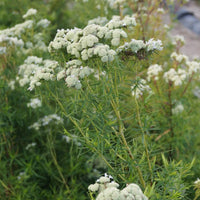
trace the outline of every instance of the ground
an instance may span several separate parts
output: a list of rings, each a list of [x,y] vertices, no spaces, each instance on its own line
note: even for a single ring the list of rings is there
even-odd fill
[[[185,44],[183,48],[182,46],[181,52],[187,55],[191,58],[198,57],[200,58],[200,35],[198,35],[194,33],[190,30],[186,28],[181,24],[177,21],[175,24],[175,25],[171,31],[171,35],[183,35],[185,39]],[[185,7],[187,10],[193,12],[196,17],[200,19],[200,4],[199,4],[194,1],[190,1]]]

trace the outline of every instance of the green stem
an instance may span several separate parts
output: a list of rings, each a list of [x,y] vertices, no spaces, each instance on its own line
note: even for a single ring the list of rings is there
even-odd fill
[[[135,97],[136,108],[137,112],[138,122],[143,135],[144,135],[144,142],[145,148],[145,152],[147,159],[149,169],[151,176],[151,181],[153,184],[153,174],[150,160],[149,155],[148,148],[145,136],[145,132],[144,132],[142,124],[140,115],[139,106],[137,100],[135,95]]]
[[[74,119],[68,114],[67,113],[61,102],[59,100],[57,96],[50,90],[48,86],[47,87],[48,89],[51,94],[55,99],[63,112],[63,113],[75,126],[79,131],[86,142],[86,143],[94,153],[95,151],[99,156],[100,157],[101,157],[110,169],[114,172],[115,172],[114,168],[113,168],[103,155],[102,153],[97,150],[84,133],[80,126],[78,124],[76,120]],[[124,181],[125,181],[125,179],[122,175],[118,174],[119,177]]]
[[[119,98],[118,86],[117,82],[118,78],[115,69],[115,75],[114,79],[113,88],[115,92],[115,100],[113,99],[111,100],[111,104],[117,118],[117,119],[119,126],[119,134],[121,138],[123,143],[125,146],[130,158],[132,159],[136,167],[137,173],[138,171],[140,181],[143,187],[145,188],[145,184],[146,185],[143,177],[142,172],[138,165],[137,161],[136,161],[128,144],[125,137],[124,132],[124,124],[123,124],[119,109]],[[111,76],[110,79],[111,80],[113,80]]]
[[[189,85],[190,85],[191,82],[193,78],[194,74],[194,72],[193,72],[188,82],[181,95],[182,98],[183,96],[187,90]]]
[[[171,97],[172,93],[171,95],[172,90],[171,92],[172,86],[172,82],[169,82],[168,98],[169,100],[169,117],[168,115],[169,122],[171,133],[172,140],[174,137],[174,133],[173,126],[172,115],[173,117],[172,109],[173,105],[172,104],[172,99]],[[171,142],[170,147],[170,153],[169,157],[172,159],[173,157],[173,153],[172,151],[173,147]]]
[[[50,145],[54,142],[52,142],[52,137],[51,132],[50,130],[50,135],[47,137],[49,149],[52,157],[53,159],[53,161],[56,167],[61,178],[63,183],[65,186],[67,190],[69,190],[69,186],[68,186],[64,177],[61,171],[61,167],[59,165],[57,161],[55,150],[53,146],[54,145]]]

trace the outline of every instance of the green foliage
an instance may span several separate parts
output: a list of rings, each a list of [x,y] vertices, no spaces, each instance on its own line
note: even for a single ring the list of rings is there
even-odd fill
[[[80,1],[53,0],[47,1],[17,1],[3,0],[0,4],[0,19],[1,29],[9,28],[24,21],[22,17],[30,7],[38,10],[37,15],[29,16],[34,22],[33,27],[25,29],[22,34],[15,36],[24,41],[25,46],[21,47],[5,41],[0,43],[0,47],[6,47],[6,53],[0,55],[0,195],[0,199],[10,200],[19,199],[48,199],[52,200],[77,199],[86,199],[93,198],[87,191],[88,186],[104,173],[111,174],[116,181],[124,188],[126,184],[135,183],[139,185],[149,199],[156,200],[156,199],[171,200],[199,198],[199,185],[195,184],[194,191],[192,187],[194,182],[200,175],[199,148],[200,144],[199,129],[199,98],[193,94],[194,90],[199,84],[199,72],[189,73],[192,62],[184,58],[181,62],[172,56],[173,51],[179,54],[182,43],[173,44],[167,36],[168,31],[162,26],[161,16],[157,11],[160,5],[158,1],[149,1],[149,4],[143,4],[130,1],[122,7],[111,8],[104,0],[100,3],[90,0],[86,2]],[[137,24],[132,30],[125,26],[121,28],[127,33],[128,37],[120,40],[120,45],[135,39],[147,42],[152,38],[161,39],[164,47],[163,51],[156,50],[148,51],[143,48],[135,52],[125,50],[118,52],[109,39],[101,38],[100,42],[107,45],[117,52],[114,60],[110,62],[104,62],[97,56],[82,61],[83,66],[88,66],[93,70],[91,74],[81,79],[82,88],[78,89],[66,86],[65,80],[56,81],[56,73],[66,68],[66,62],[73,60],[75,56],[67,52],[66,48],[53,50],[50,55],[46,49],[41,49],[34,37],[38,34],[46,47],[55,35],[56,29],[79,27],[84,28],[89,20],[98,16],[106,17],[110,20],[113,15],[120,15],[122,19],[126,14],[135,14]],[[43,59],[56,60],[59,65],[51,70],[53,77],[47,81],[41,78],[40,83],[31,91],[27,89],[29,84],[21,84],[22,75],[18,72],[20,67],[29,56],[36,56]],[[171,69],[177,70],[182,69],[187,70],[187,77],[181,83],[176,85],[174,80],[166,80],[164,74]],[[162,65],[162,71],[148,79],[148,67],[155,64]],[[36,25],[39,20],[47,18],[52,24],[44,29]],[[35,98],[40,99],[42,105],[35,108],[27,105]],[[31,42],[34,47],[27,47],[27,42]],[[35,61],[25,66],[37,65]],[[37,72],[36,67],[31,76]],[[54,118],[48,118],[54,113]],[[176,109],[177,105],[181,110]],[[6,15],[9,11],[10,15]]]

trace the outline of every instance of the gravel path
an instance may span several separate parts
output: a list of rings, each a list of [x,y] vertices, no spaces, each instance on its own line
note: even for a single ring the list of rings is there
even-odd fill
[[[185,45],[182,47],[181,52],[187,55],[192,58],[198,56],[200,59],[200,35],[198,35],[194,33],[190,30],[186,28],[181,24],[178,22],[176,22],[173,29],[171,31],[171,35],[180,35],[184,36],[185,40]],[[193,12],[196,17],[200,19],[200,4],[198,4],[194,1],[190,1],[185,8],[186,9],[189,11]]]

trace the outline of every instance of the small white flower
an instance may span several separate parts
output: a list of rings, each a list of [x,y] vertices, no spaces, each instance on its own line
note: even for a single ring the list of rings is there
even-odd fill
[[[101,25],[105,25],[108,21],[109,20],[105,17],[102,17],[98,16],[98,17],[88,21],[88,25],[93,24]]]
[[[184,62],[188,62],[188,60],[189,60],[187,56],[182,54],[178,54],[175,52],[174,51],[171,55],[171,58],[179,62],[179,63]]]
[[[102,62],[108,62],[109,58],[108,56],[103,56],[101,59]]]
[[[200,69],[200,62],[192,61],[191,62],[187,61],[186,64],[188,67],[188,72],[191,76],[192,73],[195,73],[199,71]]]
[[[200,179],[198,177],[197,180],[193,183],[196,184],[200,184]]]
[[[8,85],[11,89],[12,90],[16,89],[15,88],[15,80],[11,80],[8,84]]]
[[[150,86],[146,84],[146,80],[142,79],[136,84],[138,85],[135,85],[131,86],[132,94],[133,97],[134,95],[137,99],[141,96],[142,96],[144,91],[147,91],[151,93],[152,91],[150,87],[148,87]]]
[[[99,182],[102,183],[106,183],[110,182],[110,179],[107,177],[100,177]]]
[[[41,19],[37,24],[37,26],[45,28],[47,28],[51,22],[49,20],[45,19]]]
[[[8,48],[4,47],[0,47],[0,55],[6,54],[6,49]]]
[[[36,146],[36,143],[33,142],[33,143],[28,144],[25,149],[28,150],[32,147]]]
[[[184,108],[182,104],[180,102],[177,106],[176,104],[176,107],[172,109],[172,113],[176,115],[181,113],[182,111],[183,113]]]
[[[43,60],[43,59],[36,56],[31,56],[27,57],[27,58],[24,62],[24,63],[29,64],[41,64]]]
[[[26,172],[20,172],[17,178],[19,179],[17,180],[20,180],[26,177],[26,175],[27,177]]]
[[[63,135],[62,138],[63,139],[68,143],[71,141],[70,137],[65,135]]]
[[[34,99],[31,99],[29,103],[27,103],[27,107],[31,107],[31,108],[35,109],[39,107],[41,107],[42,104],[40,99],[36,98],[32,98]]]
[[[174,35],[173,42],[174,45],[181,44],[181,45],[185,44],[185,41],[184,36],[180,35],[176,35],[175,37]]]
[[[152,37],[150,40],[146,42],[147,50],[147,51],[151,51],[156,50],[161,51],[163,49],[162,45],[162,41],[160,40],[154,40]]]
[[[99,185],[100,184],[97,183],[89,185],[88,190],[90,190],[92,192],[97,192],[99,189]]]
[[[114,38],[111,40],[111,44],[114,46],[118,46],[120,43],[120,39],[118,38]]]
[[[162,66],[157,64],[155,64],[150,66],[149,67],[147,73],[147,80],[150,81],[153,77],[154,80],[158,80],[158,77],[159,73],[163,71]]]
[[[121,46],[116,50],[119,52],[123,51],[130,50],[135,53],[137,53],[139,50],[147,48],[146,47],[146,45],[142,40],[138,40],[132,39],[131,42],[128,43],[127,41],[123,46]]]
[[[36,9],[30,8],[27,12],[27,13],[23,15],[23,17],[24,19],[30,16],[35,15],[36,15],[37,11]]]
[[[56,114],[50,114],[52,115],[47,115],[42,118],[41,118],[36,122],[32,125],[28,127],[30,128],[28,129],[32,129],[32,128],[36,130],[40,130],[38,129],[42,126],[47,126],[49,123],[54,122],[56,124],[62,124],[64,120],[59,116]]]
[[[157,13],[161,14],[165,14],[165,10],[162,8],[158,8],[157,11]]]
[[[27,128],[32,129],[39,130],[39,129],[41,125],[41,123],[40,122],[36,122]]]
[[[166,82],[172,81],[173,82],[175,86],[179,86],[182,85],[183,81],[187,78],[187,72],[183,69],[178,69],[178,71],[177,71],[173,68],[170,69],[170,70],[164,73],[163,78],[164,78]]]
[[[106,172],[105,175],[96,181],[96,183],[89,186],[88,189],[93,192],[98,192],[98,194],[96,200],[148,200],[148,199],[143,193],[139,186],[133,183],[132,183],[128,185],[122,190],[117,189],[119,185],[115,182],[110,182],[109,176]]]

